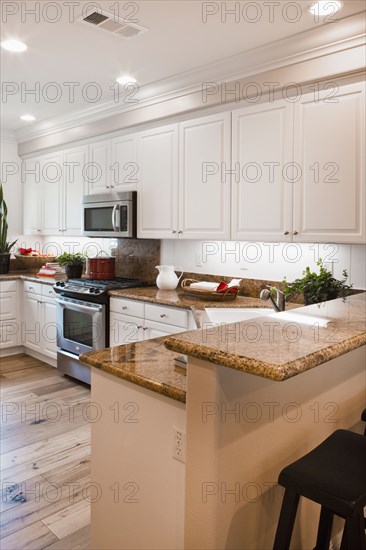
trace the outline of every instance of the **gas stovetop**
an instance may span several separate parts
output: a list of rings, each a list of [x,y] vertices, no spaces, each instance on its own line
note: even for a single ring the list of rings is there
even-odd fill
[[[64,282],[58,281],[53,288],[58,293],[62,293],[66,295],[68,293],[91,296],[96,296],[106,294],[108,291],[113,290],[129,288],[134,288],[142,286],[147,286],[146,282],[140,280],[124,278],[116,278],[111,280],[101,280],[79,279],[70,279]]]

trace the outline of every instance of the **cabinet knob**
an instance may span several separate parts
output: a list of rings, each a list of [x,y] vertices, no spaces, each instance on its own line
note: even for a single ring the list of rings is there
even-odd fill
[[[298,235],[298,231],[294,231],[293,234],[294,235]]]
[[[37,232],[41,232],[41,229],[37,229]]]
[[[285,231],[284,234],[285,235],[289,235],[289,231]]]
[[[172,230],[172,234],[176,234],[177,232],[178,231]]]
[[[163,318],[167,317],[167,315],[165,314],[160,314],[160,317]]]
[[[59,229],[59,232],[62,232],[62,229]]]
[[[127,310],[127,306],[122,306],[121,310],[122,309],[123,310]]]
[[[178,235],[183,234],[183,231],[178,231]]]
[[[139,329],[142,329],[143,328],[142,325],[137,325],[138,330]],[[145,329],[144,328],[144,330],[145,330]]]

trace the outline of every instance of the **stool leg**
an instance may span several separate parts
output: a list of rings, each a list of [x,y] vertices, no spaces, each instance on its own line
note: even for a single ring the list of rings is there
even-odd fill
[[[341,548],[343,550],[366,550],[366,541],[364,525],[364,519],[362,513],[354,517],[346,519],[344,531],[342,539]]]
[[[284,496],[279,519],[274,543],[273,550],[288,550],[290,543],[299,500],[300,496],[298,493],[291,489],[286,489]]]
[[[328,550],[329,548],[334,514],[326,507],[322,506],[320,516],[318,532],[316,546],[314,550]]]

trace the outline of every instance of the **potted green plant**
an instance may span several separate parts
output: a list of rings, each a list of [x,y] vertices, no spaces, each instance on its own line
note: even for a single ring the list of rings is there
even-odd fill
[[[288,284],[285,277],[282,282],[283,290],[286,300],[293,298],[303,293],[305,305],[315,304],[340,297],[345,297],[351,294],[352,284],[347,286],[346,282],[348,275],[347,271],[343,269],[343,279],[339,280],[335,279],[330,271],[326,267],[322,259],[317,262],[319,269],[319,273],[312,272],[308,266],[303,273],[303,277],[296,280]]]
[[[66,274],[68,278],[80,278],[82,274],[83,266],[86,260],[86,256],[81,253],[77,253],[73,254],[65,252],[59,256],[56,260],[59,265],[65,267]]]
[[[17,240],[13,242],[9,243],[7,240],[8,227],[7,218],[7,206],[3,196],[3,187],[0,181],[0,274],[5,274],[9,272],[10,260],[10,252]]]

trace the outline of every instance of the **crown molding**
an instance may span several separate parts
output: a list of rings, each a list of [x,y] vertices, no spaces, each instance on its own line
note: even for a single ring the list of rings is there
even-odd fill
[[[2,143],[11,143],[15,144],[18,143],[18,142],[15,136],[14,132],[8,130],[3,128],[1,128],[0,135],[0,139]]]
[[[65,115],[48,119],[18,130],[14,133],[19,144],[35,139],[50,136],[107,118],[164,103],[174,99],[186,98],[198,91],[202,90],[202,84],[206,82],[214,82],[219,84],[253,76],[331,54],[341,52],[365,44],[365,27],[364,12],[294,35],[236,55],[193,70],[173,76],[161,81],[152,83],[140,88],[138,95],[139,99],[138,104],[130,105],[116,103],[111,101],[72,112]]]

